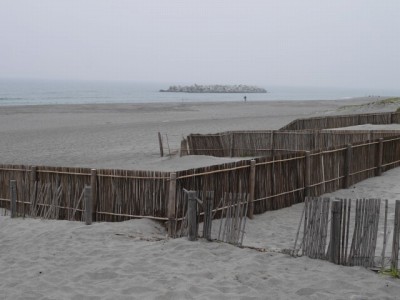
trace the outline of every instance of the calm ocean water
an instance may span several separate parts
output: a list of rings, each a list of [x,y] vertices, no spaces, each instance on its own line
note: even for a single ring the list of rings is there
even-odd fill
[[[161,89],[169,88],[169,83],[146,83],[124,82],[78,81],[57,81],[35,80],[0,80],[0,105],[31,105],[54,104],[79,104],[102,103],[147,103],[190,102],[233,101],[243,101],[243,97],[246,95],[248,101],[294,100],[321,100],[342,99],[356,97],[362,97],[371,95],[390,96],[396,96],[400,95],[400,90],[361,89],[319,88],[287,87],[261,86],[269,91],[265,94],[199,94],[177,93],[163,93],[157,92]]]

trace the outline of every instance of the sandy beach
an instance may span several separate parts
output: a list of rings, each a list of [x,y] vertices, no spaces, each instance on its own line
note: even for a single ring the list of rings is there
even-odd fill
[[[178,161],[160,157],[157,133],[163,134],[165,152],[169,154],[168,145],[173,154],[179,149],[182,137],[192,133],[212,133],[233,130],[255,130],[278,129],[295,119],[328,114],[360,113],[360,112],[337,110],[341,106],[367,103],[378,99],[373,97],[348,100],[324,101],[285,101],[249,102],[145,104],[120,104],[33,106],[0,107],[0,155],[2,163],[56,166],[146,170],[163,170],[184,169],[218,163],[222,159],[199,157],[195,159],[182,159]],[[365,112],[391,110],[389,107],[362,108]]]
[[[8,212],[0,208],[0,252],[2,264],[0,270],[0,299],[400,299],[400,281],[373,272],[361,267],[345,267],[305,257],[294,258],[281,252],[293,246],[303,204],[299,204],[282,210],[267,212],[248,221],[243,246],[265,248],[266,253],[247,248],[242,249],[228,244],[204,241],[190,242],[185,238],[169,239],[162,223],[148,220],[133,220],[120,223],[97,223],[86,227],[84,223],[26,218],[10,219]],[[156,132],[167,134],[171,151],[178,149],[182,136],[191,133],[209,133],[232,130],[278,129],[294,119],[320,115],[352,113],[337,109],[343,105],[368,103],[375,99],[361,98],[353,100],[227,103],[195,103],[132,105],[123,104],[97,105],[0,107],[1,163],[59,166],[161,170],[177,170],[230,160],[207,157],[160,158]],[[400,167],[357,184],[350,189],[337,191],[325,196],[348,198],[387,198],[392,205],[400,196],[399,181]],[[390,107],[367,107],[362,112],[394,110]]]

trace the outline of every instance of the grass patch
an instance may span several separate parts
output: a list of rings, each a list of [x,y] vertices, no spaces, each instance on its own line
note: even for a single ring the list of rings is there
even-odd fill
[[[395,268],[390,268],[392,269],[386,269],[379,272],[380,274],[390,276],[394,278],[400,279],[400,272],[399,270]]]

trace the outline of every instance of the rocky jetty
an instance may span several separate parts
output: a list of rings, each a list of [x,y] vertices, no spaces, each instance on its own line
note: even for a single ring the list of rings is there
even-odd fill
[[[172,92],[193,93],[267,93],[267,90],[255,86],[241,85],[199,85],[195,84],[190,86],[170,86],[167,90],[161,89],[160,92]]]

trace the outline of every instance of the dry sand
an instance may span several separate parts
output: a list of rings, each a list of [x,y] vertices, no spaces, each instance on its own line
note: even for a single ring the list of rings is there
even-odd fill
[[[178,162],[160,158],[157,131],[167,135],[171,151],[178,150],[182,136],[192,133],[212,133],[231,130],[253,130],[278,129],[297,118],[336,113],[341,105],[366,103],[375,99],[370,97],[350,100],[324,101],[289,101],[233,103],[235,102],[211,103],[140,104],[34,106],[16,107],[0,107],[0,163],[101,168],[117,168],[143,170],[164,170],[183,169],[216,163],[216,159],[208,158],[187,159]]]
[[[249,249],[242,249],[222,243],[204,241],[190,242],[183,238],[172,240],[167,238],[163,225],[149,220],[135,220],[119,223],[97,223],[90,226],[77,222],[0,217],[0,299],[400,299],[400,280],[384,277],[360,267],[345,267],[304,257],[295,258],[278,252],[282,249],[292,247],[303,205],[299,204],[288,208],[255,216],[254,220],[248,220],[244,245],[273,249],[277,252],[260,252]],[[191,166],[191,160],[159,159],[156,131],[169,134],[171,145],[177,146],[182,134],[197,132],[201,133],[241,129],[277,129],[295,118],[335,111],[343,102],[339,101],[309,102],[159,105],[115,105],[0,108],[1,162],[31,164],[124,168],[151,167],[179,168],[183,165]],[[351,189],[338,191],[328,196],[334,197],[377,197],[393,201],[400,198],[399,180],[400,167],[358,184]],[[215,158],[204,158],[203,163],[208,159],[216,162]]]

